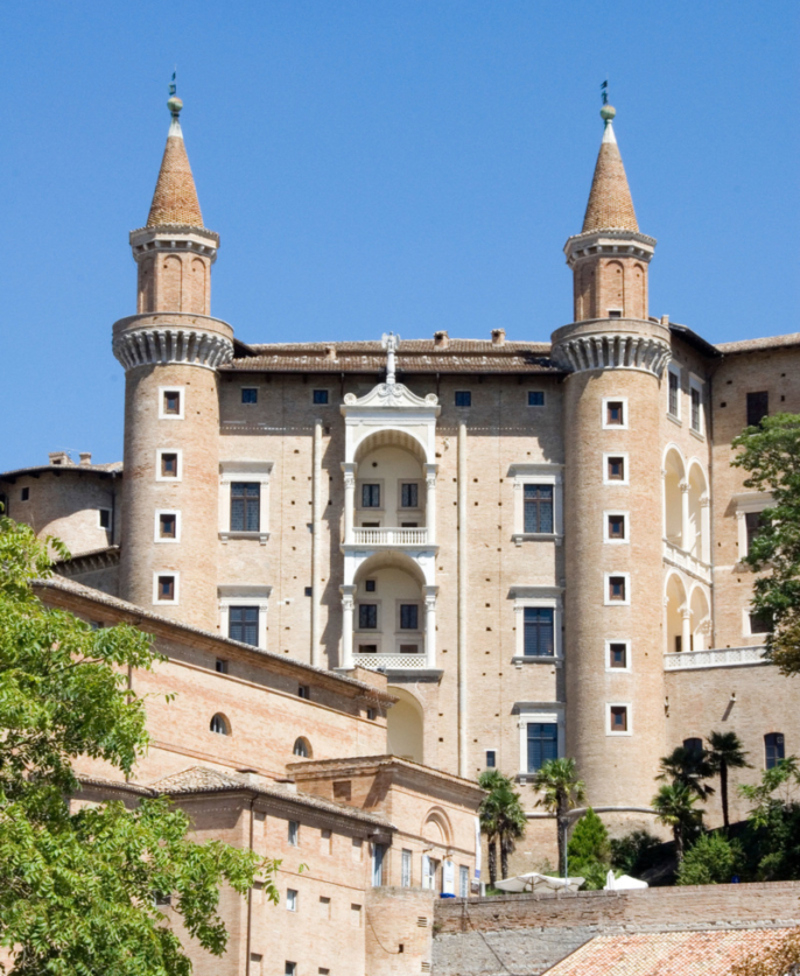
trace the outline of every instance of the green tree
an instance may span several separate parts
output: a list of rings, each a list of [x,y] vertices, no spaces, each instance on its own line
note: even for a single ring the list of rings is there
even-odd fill
[[[164,798],[143,800],[133,812],[117,801],[74,811],[64,800],[80,787],[72,764],[81,754],[101,759],[128,775],[147,744],[144,701],[127,688],[127,668],[151,669],[159,659],[147,636],[127,626],[93,630],[90,625],[63,611],[43,606],[29,585],[32,578],[50,575],[51,553],[66,556],[65,547],[56,541],[39,542],[30,528],[0,516],[0,900],[0,945],[14,954],[10,972],[17,976],[91,976],[111,973],[120,976],[187,976],[192,965],[155,902],[154,894],[167,892],[189,935],[212,954],[224,953],[227,935],[217,909],[223,883],[244,895],[260,873],[269,896],[278,899],[273,879],[276,863],[218,842],[196,844],[187,839],[188,817]]]
[[[777,414],[763,418],[759,426],[746,428],[732,443],[740,452],[732,463],[749,473],[743,484],[751,490],[771,493],[773,504],[762,511],[760,528],[743,560],[755,570],[764,573],[755,580],[752,605],[755,612],[772,619],[772,631],[767,640],[767,652],[785,675],[800,672],[800,414]]]
[[[612,838],[610,842],[611,848],[611,863],[613,868],[621,873],[633,876],[638,876],[656,864],[661,841],[657,837],[644,830],[636,830],[619,838]]]
[[[559,864],[563,871],[565,856],[565,841],[569,823],[569,811],[585,801],[586,790],[583,781],[577,778],[577,768],[575,759],[562,758],[545,761],[535,775],[533,785],[535,789],[541,791],[542,795],[537,801],[537,806],[543,806],[557,817]]]
[[[672,829],[676,855],[679,865],[682,860],[687,844],[700,829],[702,824],[702,811],[696,808],[698,794],[683,782],[662,785],[652,800],[651,804],[659,821]]]
[[[800,766],[796,757],[792,756],[780,761],[775,767],[763,771],[760,784],[739,785],[739,793],[754,804],[749,814],[747,828],[742,839],[748,859],[748,873],[755,881],[800,880],[800,806],[794,798],[800,779]]]
[[[658,780],[668,780],[675,784],[681,784],[700,799],[704,799],[715,791],[705,781],[714,776],[714,769],[709,760],[708,752],[704,749],[697,750],[689,749],[684,746],[677,746],[669,756],[663,757],[660,761],[660,772],[656,778]]]
[[[483,800],[479,809],[479,815],[482,831],[487,837],[490,884],[494,886],[497,879],[497,845],[499,841],[501,857],[501,871],[504,878],[508,876],[508,857],[514,848],[514,841],[524,836],[527,820],[520,802],[520,795],[514,788],[513,781],[495,768],[484,772],[479,778],[479,784],[487,793]]]
[[[712,731],[708,737],[710,748],[707,754],[708,761],[712,771],[720,777],[720,796],[725,830],[729,830],[729,782],[728,778],[729,770],[740,768],[751,768],[747,760],[747,754],[743,751],[741,742],[735,732],[720,732]]]
[[[583,876],[585,880],[584,888],[591,890],[600,889],[604,887],[611,864],[611,846],[607,829],[600,818],[590,807],[584,816],[579,819],[574,828],[568,843],[568,861],[570,874]]]
[[[679,867],[676,884],[681,885],[712,884],[730,883],[732,877],[738,870],[741,859],[741,851],[738,844],[730,842],[724,834],[717,832],[710,832],[700,836],[687,852]]]

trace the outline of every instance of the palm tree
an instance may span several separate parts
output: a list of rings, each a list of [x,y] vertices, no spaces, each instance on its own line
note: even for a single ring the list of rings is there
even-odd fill
[[[550,812],[555,814],[557,820],[559,864],[564,866],[565,875],[566,834],[569,823],[568,811],[584,801],[586,795],[585,784],[577,778],[576,760],[561,758],[545,761],[535,775],[532,785],[543,794],[537,802],[536,806],[543,806]]]
[[[728,784],[728,773],[730,769],[739,768],[753,768],[747,761],[747,754],[743,751],[741,742],[735,732],[718,732],[712,731],[708,737],[710,748],[708,752],[708,760],[714,774],[718,774],[720,779],[721,800],[724,828],[727,833],[729,827]]]
[[[479,811],[481,830],[487,837],[489,878],[492,886],[496,884],[497,870],[497,841],[500,845],[502,877],[508,877],[508,855],[514,848],[514,841],[523,836],[527,823],[527,819],[520,803],[520,795],[514,788],[512,780],[496,769],[484,771],[479,778],[479,784],[487,793],[482,802]]]
[[[683,859],[687,839],[692,832],[700,827],[702,822],[702,810],[694,808],[699,796],[694,789],[683,782],[676,781],[670,784],[662,785],[651,803],[659,821],[672,829],[677,860],[679,864]]]
[[[703,748],[697,750],[678,745],[669,756],[662,757],[660,764],[660,772],[656,780],[671,780],[673,785],[680,784],[684,786],[699,798],[704,799],[715,791],[704,781],[715,775],[715,771],[710,761],[708,752]]]

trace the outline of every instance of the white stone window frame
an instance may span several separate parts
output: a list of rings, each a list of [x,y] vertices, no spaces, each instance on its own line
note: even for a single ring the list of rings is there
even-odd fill
[[[401,639],[406,635],[412,638],[408,643],[415,642],[419,643],[424,638],[425,628],[425,605],[424,600],[420,599],[407,598],[396,598],[395,603],[395,632],[400,642],[406,643]],[[414,605],[417,607],[417,628],[413,629],[405,629],[401,628],[401,606],[407,606]],[[366,600],[363,602],[372,602]]]
[[[602,429],[615,431],[622,430],[626,430],[630,429],[629,401],[627,396],[619,395],[610,395],[602,398]],[[608,423],[608,403],[622,403],[623,423],[620,424]]]
[[[552,463],[542,462],[540,463],[518,463],[510,465],[509,476],[513,481],[514,501],[513,509],[514,527],[512,541],[519,546],[526,541],[553,541],[559,546],[563,539],[563,465]],[[524,489],[525,485],[548,485],[553,487],[553,533],[524,533]]]
[[[378,653],[380,653],[381,636],[383,636],[383,627],[384,621],[382,600],[378,598],[373,598],[373,594],[365,594],[364,598],[356,596],[354,600],[353,628],[354,642],[367,643],[377,643],[379,647]],[[376,628],[361,629],[360,624],[360,608],[361,604],[376,605]],[[397,630],[399,633],[399,604],[397,614]],[[375,640],[369,639],[374,635]]]
[[[749,549],[747,537],[746,514],[760,513],[765,509],[774,506],[774,500],[771,493],[757,492],[747,492],[734,495],[732,499],[736,510],[738,551],[737,562],[741,562],[748,554]],[[745,634],[749,631],[745,630]]]
[[[111,508],[104,506],[100,506],[97,508],[98,518],[98,528],[99,528],[107,532],[111,532],[113,528],[113,513]],[[102,523],[102,513],[108,513],[108,525],[104,526]]]
[[[369,517],[372,512],[379,518],[385,515],[386,511],[386,496],[385,479],[381,478],[374,478],[365,477],[356,479],[356,503],[355,510],[362,517]],[[379,485],[380,506],[370,506],[364,507],[362,504],[363,500],[363,496],[362,489],[364,485]]]
[[[183,466],[182,449],[174,447],[156,448],[155,475],[156,482],[171,483],[178,483],[182,481],[183,471]],[[165,454],[175,454],[177,458],[177,471],[175,476],[170,476],[162,474],[162,456]]]
[[[158,416],[160,420],[185,420],[185,386],[179,385],[163,385],[158,387]],[[175,414],[165,412],[165,394],[173,392],[178,393],[179,397],[179,412]]]
[[[560,668],[563,663],[563,635],[562,631],[563,617],[563,588],[519,584],[511,587],[509,595],[514,601],[513,609],[515,616],[515,652],[511,662],[516,665],[529,664],[550,664]],[[553,609],[554,654],[550,656],[524,655],[524,612],[525,608],[546,608]]]
[[[630,572],[616,571],[604,572],[604,606],[630,606],[631,602],[631,576]],[[625,581],[625,600],[615,600],[610,598],[610,578],[622,577]]]
[[[705,384],[701,377],[693,373],[689,373],[689,390],[690,394],[689,411],[689,425],[691,433],[700,438],[705,438],[706,424],[705,395]],[[693,390],[699,392],[699,427],[695,428],[693,424],[691,396]]]
[[[156,509],[154,521],[154,542],[157,544],[172,544],[179,543],[181,539],[182,522],[180,510],[172,508],[166,509]],[[160,519],[162,515],[174,515],[176,520],[175,538],[166,538],[160,536]]]
[[[605,672],[612,674],[630,674],[632,670],[631,650],[632,642],[630,638],[609,638],[605,640]],[[625,654],[626,666],[623,668],[611,666],[611,644],[624,644],[626,649]]]
[[[403,513],[409,513],[410,516],[417,517],[421,517],[425,510],[423,503],[424,497],[423,491],[425,483],[424,479],[408,478],[398,478],[396,487],[398,504],[397,505],[398,521],[402,521]],[[414,484],[417,486],[417,501],[418,503],[416,507],[406,507],[402,506],[402,486],[407,484],[409,485]],[[376,482],[366,482],[369,483],[378,483]]]
[[[153,570],[153,605],[162,606],[180,606],[180,572],[169,569]],[[159,599],[159,577],[168,576],[173,577],[174,583],[174,599],[170,600]]]
[[[605,704],[605,735],[612,737],[629,737],[633,735],[633,707],[631,701],[612,701]],[[612,714],[612,708],[626,708],[626,719],[627,728],[623,731],[614,731],[611,724]]]
[[[218,586],[218,603],[220,626],[220,631],[223,637],[229,640],[230,606],[258,606],[258,649],[267,650],[267,632],[269,601],[272,591],[272,586],[264,585],[231,584]]]
[[[563,758],[566,754],[565,702],[527,702],[521,701],[514,704],[512,711],[517,714],[519,735],[519,765],[518,780],[521,785],[533,780],[537,772],[528,771],[527,766],[528,757],[527,738],[527,727],[529,723],[555,724],[557,728],[557,758]]]
[[[603,541],[608,544],[615,545],[623,545],[630,544],[631,526],[630,512],[627,510],[604,510],[603,515]],[[611,537],[609,533],[609,516],[620,516],[624,518],[624,537],[620,539]]]
[[[630,486],[629,453],[622,451],[609,451],[603,453],[603,486]],[[608,475],[608,466],[610,458],[622,458],[624,467],[624,479],[611,479]]]
[[[240,460],[220,461],[219,524],[219,538],[224,544],[233,539],[258,539],[261,545],[265,545],[270,538],[269,523],[269,485],[274,463],[270,461]],[[242,531],[234,531],[230,529],[231,498],[231,486],[233,482],[256,483],[260,484],[259,511],[259,530],[254,532]]]
[[[673,361],[668,364],[667,371],[667,404],[666,413],[668,418],[682,426],[682,368]],[[673,413],[670,409],[670,405],[669,401],[670,397],[669,377],[671,374],[677,378],[677,410]]]

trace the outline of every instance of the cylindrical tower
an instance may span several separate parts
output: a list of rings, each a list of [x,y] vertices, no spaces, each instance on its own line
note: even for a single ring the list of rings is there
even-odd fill
[[[629,822],[648,806],[655,790],[653,778],[665,749],[664,681],[662,655],[662,538],[659,425],[659,383],[670,352],[668,329],[647,318],[647,269],[656,241],[639,233],[630,193],[611,125],[614,109],[604,105],[605,128],[582,233],[568,240],[565,250],[575,277],[575,322],[554,332],[552,356],[569,371],[564,396],[566,567],[565,617],[566,725],[567,755],[575,758],[592,806],[620,810],[620,819]]]
[[[219,243],[218,235],[205,229],[178,119],[182,104],[173,94],[168,103],[173,118],[146,228],[131,232],[130,241],[138,269],[138,313],[114,324],[112,350],[126,371],[124,491],[120,590],[123,598],[183,622],[214,630],[218,622],[215,548],[217,544],[219,483],[218,464],[219,403],[216,368],[233,358],[233,331],[229,325],[209,316],[210,274]]]

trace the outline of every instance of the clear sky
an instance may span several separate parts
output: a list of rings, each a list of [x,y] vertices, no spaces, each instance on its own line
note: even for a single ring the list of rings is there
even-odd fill
[[[800,4],[795,0],[688,2],[460,0],[262,0],[258,2],[30,2],[0,5],[0,79],[4,98],[0,182],[4,191],[0,321],[0,471],[43,462],[51,449],[90,450],[98,462],[121,459],[124,375],[109,349],[112,322],[135,311],[135,271],[126,234],[145,223],[168,127],[167,84],[176,63],[184,133],[206,223],[223,241],[213,275],[212,313],[230,322],[245,342],[368,339],[391,329],[410,339],[447,328],[452,336],[483,337],[503,326],[511,339],[545,340],[571,317],[571,281],[561,250],[568,235],[579,232],[601,134],[599,84],[608,75],[616,129],[642,231],[659,239],[651,271],[651,314],[668,314],[713,342],[798,331],[798,55]]]

